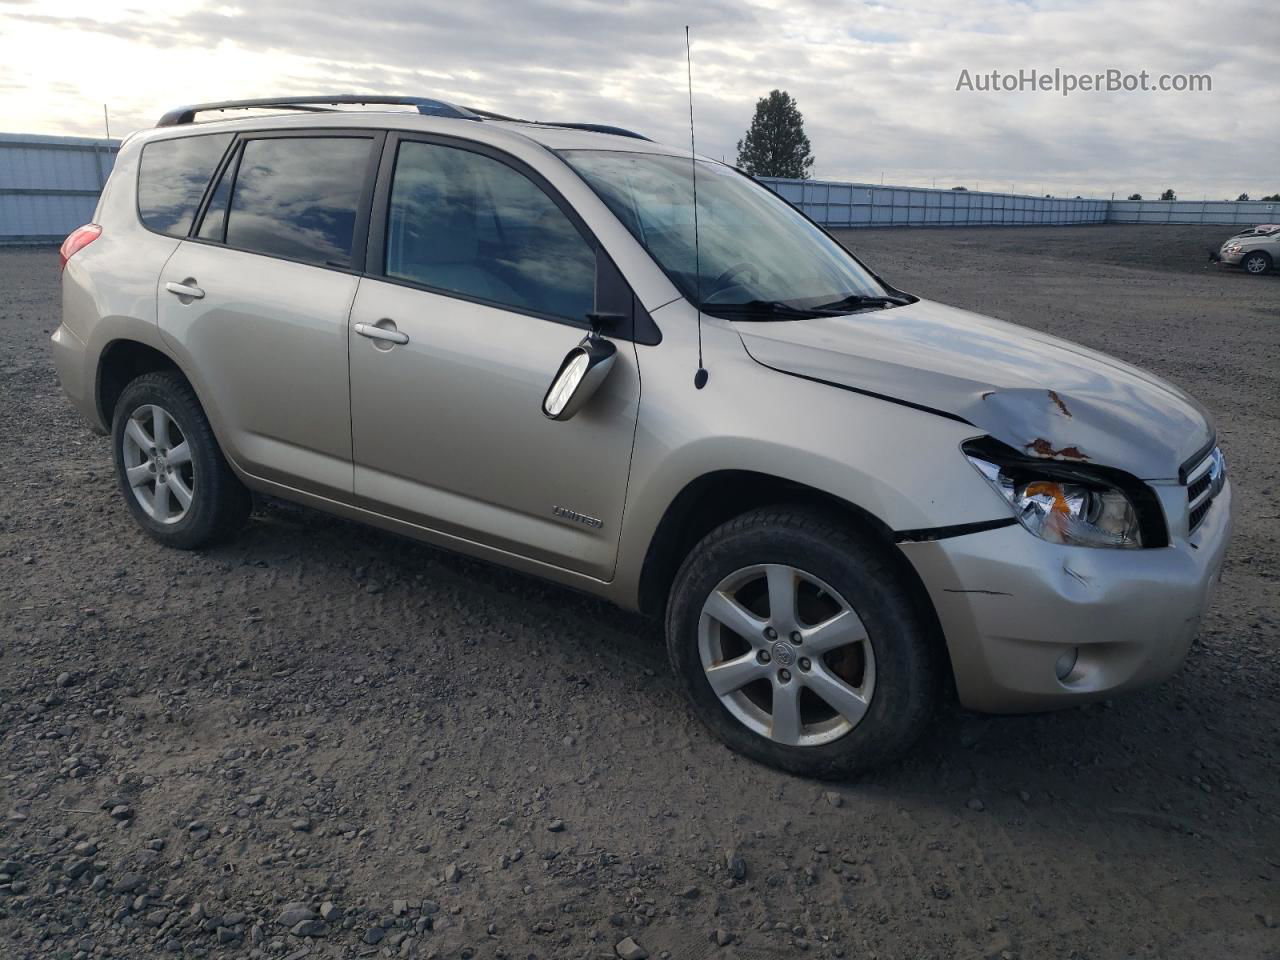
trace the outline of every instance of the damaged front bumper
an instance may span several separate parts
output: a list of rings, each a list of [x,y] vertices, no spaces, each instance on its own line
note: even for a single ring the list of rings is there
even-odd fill
[[[1193,534],[1186,533],[1185,486],[1167,486],[1162,497],[1168,514],[1181,497],[1183,512],[1179,518],[1170,517],[1171,542],[1169,547],[1130,550],[1064,546],[1041,540],[1017,525],[935,541],[899,545],[926,585],[945,634],[959,697],[966,707],[983,712],[1012,713],[1055,709],[1156,683],[1176,672],[1196,636],[1220,575],[1233,520],[1232,490],[1228,481]]]

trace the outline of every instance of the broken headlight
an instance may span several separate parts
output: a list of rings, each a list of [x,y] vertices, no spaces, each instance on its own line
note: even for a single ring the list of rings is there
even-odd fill
[[[1067,545],[1117,548],[1139,548],[1143,546],[1142,526],[1137,508],[1125,491],[1103,479],[1084,476],[1085,471],[1074,467],[1060,469],[1033,461],[999,462],[975,444],[965,444],[965,453],[970,462],[1010,504],[1018,521],[1030,532],[1049,542]]]

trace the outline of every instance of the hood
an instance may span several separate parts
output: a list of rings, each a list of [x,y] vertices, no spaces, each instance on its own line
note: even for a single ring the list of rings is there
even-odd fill
[[[1208,412],[1180,389],[1134,366],[1061,339],[981,315],[922,300],[907,306],[834,317],[790,321],[733,323],[749,353],[757,362],[780,371],[823,381],[957,418],[1029,455],[1068,462],[1090,463],[1122,469],[1142,479],[1172,479],[1189,459],[1205,451],[1214,435]]]

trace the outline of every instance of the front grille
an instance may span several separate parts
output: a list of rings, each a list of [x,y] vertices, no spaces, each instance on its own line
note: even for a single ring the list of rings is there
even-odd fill
[[[1211,505],[1211,501],[1207,501],[1192,510],[1189,516],[1189,530],[1193,532],[1197,529],[1207,514]]]
[[[1221,491],[1225,482],[1225,461],[1219,449],[1215,447],[1208,456],[1190,472],[1187,484],[1187,493],[1189,509],[1188,526],[1189,532],[1194,532],[1205,519],[1215,498]]]
[[[1188,501],[1193,502],[1197,500],[1201,494],[1208,490],[1211,483],[1211,479],[1208,470],[1203,475],[1188,485]]]

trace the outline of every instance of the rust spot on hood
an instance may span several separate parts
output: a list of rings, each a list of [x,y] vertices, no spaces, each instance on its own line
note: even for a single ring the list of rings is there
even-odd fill
[[[1083,461],[1091,459],[1073,445],[1056,449],[1051,442],[1043,438],[1038,438],[1023,447],[1038,456],[1048,458],[1058,458]]]
[[[1056,407],[1060,410],[1062,414],[1068,417],[1072,417],[1071,413],[1059,395],[1054,390],[1050,389],[1048,393],[1049,398]]]

